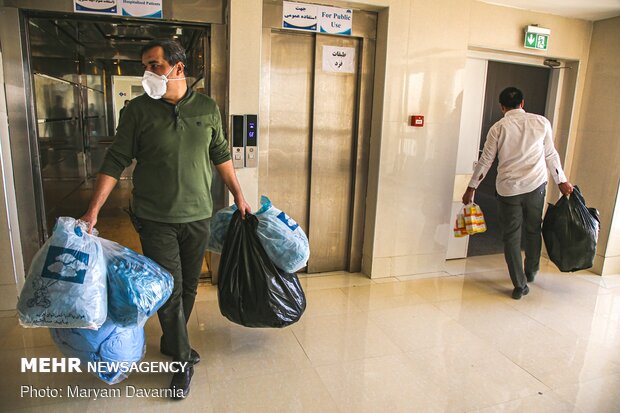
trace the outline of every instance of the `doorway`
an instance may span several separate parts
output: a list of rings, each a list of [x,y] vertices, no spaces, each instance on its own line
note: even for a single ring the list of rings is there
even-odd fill
[[[503,247],[497,214],[495,194],[496,164],[492,167],[476,193],[475,202],[481,205],[487,224],[487,232],[473,236],[457,238],[453,235],[454,218],[463,205],[461,199],[483,147],[489,128],[503,116],[498,103],[499,94],[505,87],[516,86],[524,91],[525,111],[542,115],[550,119],[555,135],[555,143],[564,164],[570,131],[575,88],[579,62],[565,62],[564,71],[553,70],[546,66],[543,57],[516,55],[507,55],[491,51],[471,50],[465,66],[463,98],[455,176],[446,259],[456,259],[474,256],[503,253]],[[549,187],[548,196],[555,188]]]
[[[356,26],[356,15],[353,16],[353,36],[339,36],[284,30],[280,29],[283,5],[265,3],[263,11],[263,93],[261,97],[261,148],[259,168],[259,190],[270,198],[274,205],[296,220],[308,236],[311,253],[307,269],[308,273],[335,271],[360,271],[367,175],[375,43],[376,14],[354,11],[365,15],[357,20],[367,25],[361,28]],[[338,67],[331,67],[333,56],[339,57]]]
[[[489,129],[503,117],[498,101],[499,93],[507,87],[514,86],[522,90],[525,98],[524,111],[545,116],[550,76],[550,68],[493,61],[488,61],[482,125],[478,150],[479,156],[484,146]],[[487,175],[478,188],[475,195],[475,201],[481,208],[484,214],[487,225],[487,231],[470,238],[467,249],[467,257],[503,253],[503,246],[498,216],[495,187],[497,172],[497,157]]]
[[[185,49],[187,56],[186,69],[189,87],[203,93],[209,90],[209,68],[206,64],[210,38],[209,25],[153,23],[114,18],[71,17],[52,14],[34,14],[26,17],[29,59],[32,76],[32,91],[36,121],[36,142],[41,188],[40,204],[42,240],[47,238],[58,216],[78,217],[86,211],[92,191],[92,185],[107,149],[113,141],[120,108],[119,103],[143,93],[140,81],[143,71],[140,53],[141,47],[149,41],[158,38],[176,38]],[[129,166],[123,174],[120,182],[101,212],[98,227],[108,237],[140,251],[139,243],[122,210],[128,206],[132,188],[131,179],[133,168]]]

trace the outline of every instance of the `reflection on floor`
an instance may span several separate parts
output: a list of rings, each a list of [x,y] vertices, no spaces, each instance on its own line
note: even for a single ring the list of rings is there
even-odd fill
[[[360,274],[334,273],[302,278],[309,306],[300,323],[284,329],[249,329],[232,324],[220,315],[215,287],[202,284],[189,326],[192,345],[203,357],[196,369],[189,399],[178,403],[162,398],[128,398],[124,392],[127,385],[144,388],[165,388],[169,382],[168,374],[133,373],[126,381],[112,387],[122,389],[122,398],[81,399],[20,397],[20,385],[66,389],[67,385],[80,385],[84,388],[110,388],[87,373],[19,373],[21,357],[61,357],[45,329],[23,329],[14,316],[0,319],[0,369],[5,375],[0,391],[0,410],[42,412],[175,412],[473,412],[620,412],[620,277],[599,277],[589,273],[561,274],[551,265],[544,265],[528,296],[516,302],[509,297],[511,286],[501,254],[447,262],[446,272],[427,275],[371,280]],[[147,361],[169,360],[158,352],[160,329],[154,317],[147,324]]]

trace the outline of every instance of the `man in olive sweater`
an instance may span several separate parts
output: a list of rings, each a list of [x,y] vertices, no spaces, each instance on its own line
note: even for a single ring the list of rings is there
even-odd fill
[[[187,325],[194,303],[207,240],[207,219],[212,215],[211,182],[211,161],[230,191],[243,217],[251,211],[242,194],[231,160],[228,144],[223,134],[220,112],[215,102],[208,96],[192,92],[187,86],[184,75],[185,52],[177,42],[172,40],[154,40],[142,48],[142,61],[145,71],[142,83],[147,93],[132,100],[126,108],[118,126],[114,142],[109,149],[96,180],[95,189],[87,211],[81,219],[89,223],[90,231],[96,225],[98,213],[124,170],[135,158],[137,162],[133,175],[133,204],[134,224],[139,234],[144,254],[170,271],[174,279],[174,287],[171,297],[158,311],[162,332],[160,347],[162,353],[173,357],[175,361],[188,362],[190,367],[183,372],[174,374],[170,386],[173,391],[173,398],[181,399],[187,397],[194,365],[200,361],[198,353],[190,347]]]

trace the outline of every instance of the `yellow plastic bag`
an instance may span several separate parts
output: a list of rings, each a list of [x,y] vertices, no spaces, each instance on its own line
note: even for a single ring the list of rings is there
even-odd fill
[[[455,237],[463,237],[468,235],[472,235],[478,233],[486,232],[486,226],[483,214],[479,206],[473,202],[471,204],[465,205],[461,211],[457,213],[454,229],[453,229]]]
[[[476,203],[472,203],[465,206],[463,211],[466,230],[468,234],[472,235],[477,233],[481,233],[486,231],[486,226],[484,216],[480,207]]]
[[[454,229],[453,229],[455,238],[456,237],[463,237],[468,235],[466,228],[463,210],[461,210],[457,215],[456,217]]]

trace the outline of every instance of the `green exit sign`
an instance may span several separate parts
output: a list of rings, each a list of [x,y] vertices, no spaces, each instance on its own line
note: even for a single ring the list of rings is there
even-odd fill
[[[548,41],[549,35],[540,34],[536,33],[526,32],[525,36],[524,45],[526,48],[542,50],[547,50],[548,45]]]

